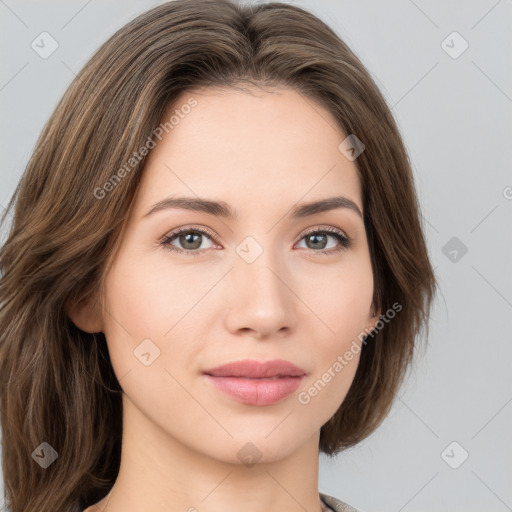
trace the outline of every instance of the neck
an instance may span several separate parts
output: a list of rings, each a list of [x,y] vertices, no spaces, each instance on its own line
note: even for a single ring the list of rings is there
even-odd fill
[[[248,465],[224,460],[218,454],[215,458],[215,436],[212,432],[212,454],[201,453],[181,442],[153,423],[128,400],[124,395],[123,400],[123,438],[120,471],[111,492],[98,504],[100,510],[108,512],[199,512],[222,510],[228,512],[243,510],[247,512],[305,512],[322,512],[318,490],[318,433],[292,453],[282,458]]]

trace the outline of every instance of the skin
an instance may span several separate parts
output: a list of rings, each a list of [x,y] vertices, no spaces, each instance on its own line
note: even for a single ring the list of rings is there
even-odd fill
[[[246,91],[213,88],[183,93],[166,115],[193,97],[199,103],[151,151],[121,243],[105,279],[104,294],[96,305],[75,309],[69,316],[85,332],[105,332],[113,367],[123,389],[123,444],[120,474],[110,494],[87,511],[107,510],[111,512],[227,511],[322,511],[318,491],[319,430],[335,413],[351,385],[359,359],[359,353],[306,405],[298,402],[298,394],[311,387],[364,330],[372,329],[381,312],[372,313],[373,278],[364,221],[351,209],[341,208],[294,220],[287,216],[295,204],[341,195],[353,200],[363,212],[361,186],[355,165],[337,149],[346,137],[330,113],[317,103],[288,88],[259,89],[252,86]],[[286,359],[308,372],[298,390],[271,407],[240,404],[210,385],[200,371],[245,358],[261,360]],[[143,217],[155,203],[170,195],[184,195],[225,201],[239,212],[235,221],[203,213],[169,208]],[[218,240],[203,235],[198,257],[169,251],[158,242],[175,228],[187,226],[209,228]],[[353,239],[351,247],[325,256],[318,251],[335,249],[341,245],[330,233],[323,247],[307,244],[307,233],[335,227]],[[161,353],[148,367],[135,358],[134,351],[148,337]],[[250,235],[264,250],[250,265],[235,250]],[[249,441],[262,453],[258,463],[247,467],[236,454]],[[178,236],[171,244],[184,252],[191,245]]]

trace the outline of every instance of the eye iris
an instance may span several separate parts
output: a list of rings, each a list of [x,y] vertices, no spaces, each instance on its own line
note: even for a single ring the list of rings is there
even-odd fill
[[[188,232],[188,233],[180,235],[179,238],[180,244],[186,249],[198,249],[201,245],[201,239],[202,235],[197,233]],[[195,239],[194,241],[194,237],[196,237]]]
[[[313,233],[315,234],[311,234],[306,237],[308,247],[311,248],[320,248],[322,249],[326,247],[327,235],[323,234]],[[314,242],[316,240],[321,237],[323,237],[323,244],[318,245],[318,244],[313,243],[313,247],[309,247],[308,243],[312,241]]]

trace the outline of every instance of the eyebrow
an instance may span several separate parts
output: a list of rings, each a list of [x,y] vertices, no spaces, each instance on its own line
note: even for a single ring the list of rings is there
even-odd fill
[[[206,213],[211,215],[234,220],[237,218],[237,211],[227,203],[222,201],[216,201],[195,197],[168,197],[154,204],[151,208],[144,216],[144,218],[156,212],[167,209],[181,209]],[[354,211],[362,219],[363,217],[361,211],[355,202],[348,198],[343,196],[337,196],[316,201],[296,204],[291,210],[290,214],[291,218],[301,218],[336,209],[343,208]]]

